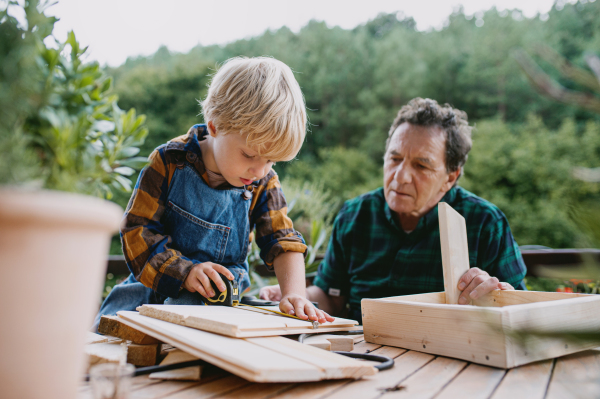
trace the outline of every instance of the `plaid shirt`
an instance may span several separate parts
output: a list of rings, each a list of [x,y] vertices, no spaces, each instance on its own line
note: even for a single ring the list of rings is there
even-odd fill
[[[176,298],[180,289],[191,268],[198,262],[173,249],[171,245],[171,237],[165,232],[161,218],[165,210],[165,204],[174,172],[184,159],[192,160],[195,168],[200,176],[208,183],[208,177],[202,158],[199,142],[207,133],[206,125],[194,125],[186,135],[180,136],[157,148],[149,157],[149,165],[141,172],[125,213],[120,233],[125,257],[129,268],[139,282],[161,294]],[[287,215],[287,204],[276,173],[272,169],[265,177],[252,183],[254,189],[249,212],[250,231],[256,228],[255,236],[257,244],[261,250],[260,256],[271,270],[274,258],[282,252],[291,251],[305,253],[306,246],[300,233],[294,230],[292,222]],[[222,189],[231,187],[227,182],[217,188]]]
[[[383,187],[346,202],[336,218],[326,255],[319,268],[314,284],[330,295],[339,295],[348,297],[352,317],[360,320],[361,299],[366,298],[375,298],[444,291],[442,261],[437,206],[422,217],[414,231],[407,235],[397,223],[384,197]],[[505,216],[496,206],[459,187],[453,187],[440,201],[446,202],[466,219],[470,266],[479,268],[517,288],[523,288],[522,281],[526,273],[526,268]]]

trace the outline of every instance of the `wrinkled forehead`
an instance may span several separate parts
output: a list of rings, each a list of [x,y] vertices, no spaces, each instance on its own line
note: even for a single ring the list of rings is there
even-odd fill
[[[446,135],[443,129],[438,126],[426,126],[414,125],[407,123],[403,123],[395,130],[390,140],[387,153],[402,153],[409,152],[414,155],[433,157],[443,161],[445,157],[445,149]]]

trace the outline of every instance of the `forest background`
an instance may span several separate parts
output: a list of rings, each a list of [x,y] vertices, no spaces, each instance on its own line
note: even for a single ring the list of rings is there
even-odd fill
[[[170,52],[165,46],[149,57],[130,58],[120,67],[106,69],[114,78],[114,90],[123,109],[134,107],[139,114],[146,114],[149,133],[140,155],[147,156],[157,146],[187,131],[192,124],[203,123],[198,102],[205,97],[210,76],[224,60],[237,56],[272,56],[288,64],[295,72],[309,108],[310,131],[296,161],[276,165],[297,226],[314,247],[320,241],[316,230],[326,232],[343,201],[381,186],[384,145],[391,124],[400,107],[415,97],[428,97],[466,111],[473,126],[473,147],[459,185],[497,205],[506,215],[519,245],[541,245],[554,248],[586,247],[592,245],[570,215],[575,204],[597,203],[600,198],[599,186],[572,178],[572,167],[600,167],[600,117],[596,114],[555,102],[540,95],[530,83],[513,56],[515,49],[525,49],[545,71],[569,89],[590,91],[563,77],[536,53],[551,49],[577,66],[587,69],[583,56],[587,52],[600,52],[600,3],[581,0],[576,3],[557,2],[549,13],[528,19],[517,10],[500,12],[494,9],[468,16],[460,8],[450,15],[442,30],[417,31],[415,21],[400,14],[382,14],[367,23],[348,30],[312,20],[296,34],[285,27],[250,39],[236,41],[226,45],[198,46],[185,54]],[[130,194],[118,193],[113,200],[125,207]],[[111,248],[111,253],[121,254],[117,238]]]

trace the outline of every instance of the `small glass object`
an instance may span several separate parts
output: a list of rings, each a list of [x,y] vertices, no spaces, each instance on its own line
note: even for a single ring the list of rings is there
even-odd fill
[[[128,364],[121,365],[114,363],[104,363],[92,367],[90,371],[90,382],[92,389],[94,399],[127,399],[129,396],[132,379],[135,369],[134,365]]]

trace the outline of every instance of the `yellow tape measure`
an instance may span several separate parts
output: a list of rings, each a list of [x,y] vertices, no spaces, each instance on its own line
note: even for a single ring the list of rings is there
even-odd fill
[[[298,317],[298,316],[287,314],[282,312],[264,308],[258,306],[248,305],[239,303],[233,306],[238,307],[247,307],[269,312],[283,316],[292,318],[303,321],[310,322],[315,330],[319,327],[319,322],[308,319],[306,320]],[[244,309],[247,310],[252,310],[250,309]]]

